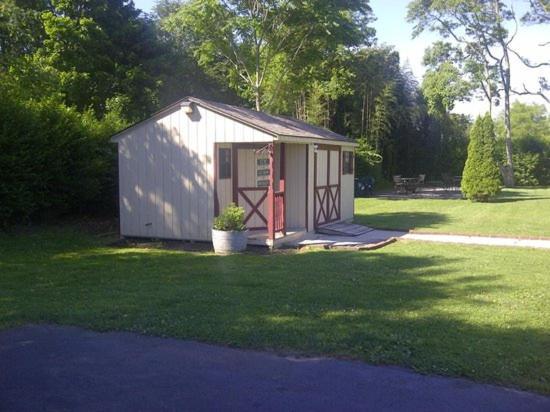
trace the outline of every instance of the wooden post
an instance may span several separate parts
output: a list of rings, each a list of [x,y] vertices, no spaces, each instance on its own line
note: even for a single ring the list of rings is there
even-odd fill
[[[331,220],[331,213],[330,202],[331,190],[330,186],[331,184],[330,180],[331,164],[331,148],[329,145],[326,151],[327,155],[327,160],[326,187],[326,192],[325,190],[326,196],[326,203],[325,207],[326,215],[325,224],[329,221]]]
[[[234,143],[231,145],[232,163],[231,161],[232,173],[232,192],[233,202],[238,206],[238,202],[239,198],[238,193],[238,153],[239,145]]]
[[[269,179],[267,200],[268,204],[268,220],[267,224],[268,230],[268,239],[271,239],[274,244],[275,238],[275,226],[274,193],[274,148],[271,142],[267,147],[269,159]]]
[[[283,235],[286,235],[286,192],[285,188],[286,172],[285,167],[286,169],[285,150],[285,143],[281,143],[280,148],[280,160],[279,183],[279,191],[283,193],[282,198],[282,206],[281,210],[282,216],[281,215],[282,227],[282,231]]]
[[[341,146],[338,146],[338,186],[337,190],[338,194],[338,208],[337,219],[340,220],[341,218],[341,187],[342,167],[342,155]]]
[[[305,147],[305,166],[306,170],[305,177],[305,214],[306,232],[309,232],[309,148],[310,144],[306,144]]]
[[[218,179],[218,170],[219,164],[218,166],[219,161],[218,150],[218,145],[214,143],[214,215],[215,217],[219,215],[219,206],[218,191],[217,187]]]

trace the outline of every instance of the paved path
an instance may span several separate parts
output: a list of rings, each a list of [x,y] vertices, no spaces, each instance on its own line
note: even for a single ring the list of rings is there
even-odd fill
[[[501,237],[473,236],[457,235],[430,234],[415,233],[408,233],[400,237],[404,239],[427,241],[443,243],[453,243],[477,245],[512,247],[520,247],[535,248],[550,249],[550,240],[538,239],[524,239]]]
[[[426,241],[433,242],[478,245],[509,247],[520,247],[550,249],[550,240],[544,239],[524,239],[501,237],[477,236],[436,234],[418,233],[408,233],[404,231],[381,230],[376,229],[358,236],[347,236],[329,235],[314,233],[307,238],[298,242],[297,246],[314,246],[327,245],[333,247],[352,247],[378,243],[383,242],[391,238]]]
[[[304,358],[280,357],[273,354],[232,349],[192,342],[150,337],[127,333],[97,333],[70,327],[42,326],[28,326],[0,332],[0,411],[68,410],[101,411],[150,411],[154,410],[213,411],[345,411],[550,411],[550,398],[495,386],[476,384],[465,380],[421,375],[400,368],[371,366],[363,363],[319,358]]]

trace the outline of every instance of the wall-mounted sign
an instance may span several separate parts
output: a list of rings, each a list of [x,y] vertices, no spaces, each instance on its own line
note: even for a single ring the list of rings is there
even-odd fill
[[[270,173],[269,168],[269,161],[268,154],[264,152],[259,152],[261,153],[256,153],[256,187],[265,187],[269,186],[269,181],[268,177]]]

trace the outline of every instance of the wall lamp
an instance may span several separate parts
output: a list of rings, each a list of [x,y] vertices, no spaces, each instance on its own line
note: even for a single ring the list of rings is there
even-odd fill
[[[193,107],[192,103],[188,102],[184,102],[186,103],[182,103],[181,106],[180,106],[185,114],[190,115],[193,113]]]

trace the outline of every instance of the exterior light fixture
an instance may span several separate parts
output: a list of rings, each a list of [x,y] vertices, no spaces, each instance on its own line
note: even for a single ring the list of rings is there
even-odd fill
[[[182,103],[181,106],[182,109],[185,114],[190,115],[193,113],[193,107],[191,103]]]

